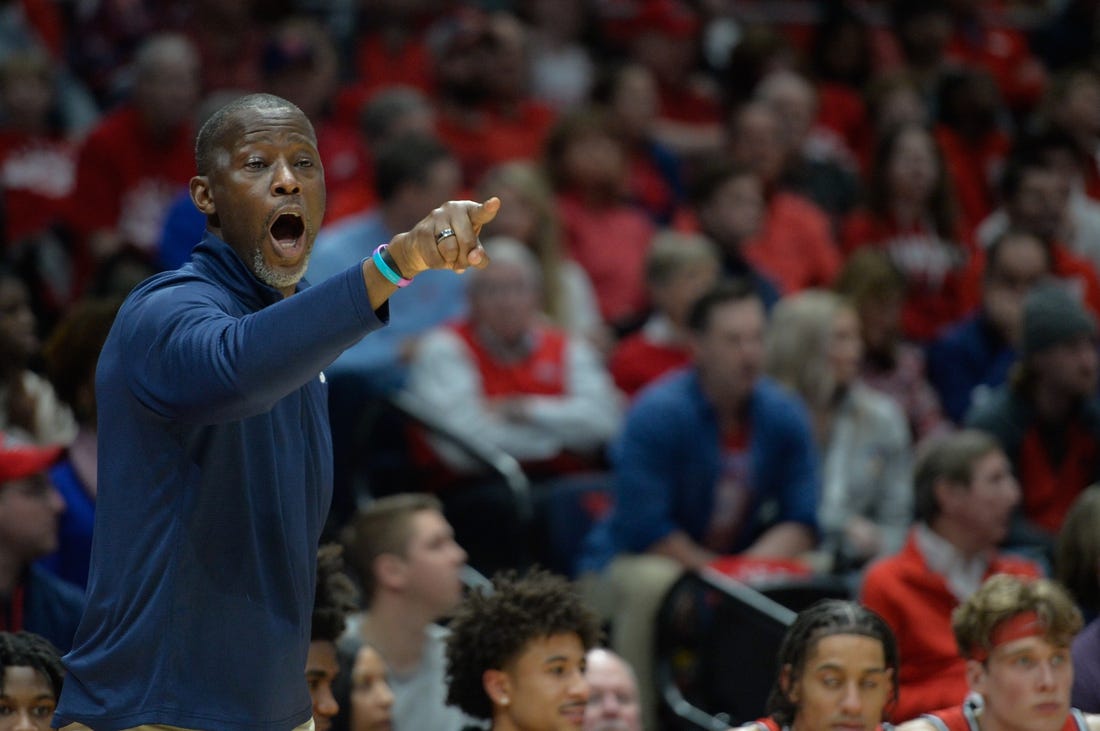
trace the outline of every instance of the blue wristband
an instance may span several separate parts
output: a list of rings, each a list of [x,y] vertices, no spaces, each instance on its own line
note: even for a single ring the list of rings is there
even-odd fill
[[[374,251],[371,257],[376,269],[389,281],[397,287],[404,287],[409,285],[412,280],[402,277],[396,270],[396,265],[391,263],[392,257],[387,250],[389,244],[381,244]]]

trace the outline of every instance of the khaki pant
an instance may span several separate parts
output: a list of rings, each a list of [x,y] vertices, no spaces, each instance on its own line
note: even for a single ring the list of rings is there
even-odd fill
[[[655,555],[624,555],[617,556],[602,575],[587,574],[579,580],[579,586],[587,602],[606,619],[611,619],[610,647],[632,666],[638,680],[640,705],[644,719],[643,728],[657,728],[657,700],[655,669],[656,623],[657,613],[666,594],[683,572],[682,566],[671,558]]]
[[[129,731],[196,731],[189,729],[184,729],[177,726],[159,725],[142,725],[126,730]],[[92,731],[89,727],[78,723],[73,723],[61,728],[60,731]],[[294,731],[314,731],[314,722],[311,717],[306,723],[301,725],[294,729]]]

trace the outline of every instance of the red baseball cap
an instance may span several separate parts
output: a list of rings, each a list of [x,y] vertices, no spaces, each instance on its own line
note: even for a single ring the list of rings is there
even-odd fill
[[[44,472],[57,461],[63,452],[63,448],[59,446],[53,446],[45,447],[27,444],[14,444],[4,435],[0,433],[0,485],[7,482],[22,479]]]

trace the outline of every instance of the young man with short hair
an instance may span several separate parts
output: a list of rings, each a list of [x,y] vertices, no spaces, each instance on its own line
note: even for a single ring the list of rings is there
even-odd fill
[[[462,600],[463,586],[460,573],[466,562],[466,552],[457,544],[437,498],[428,494],[405,493],[378,499],[357,514],[347,528],[345,539],[348,563],[360,578],[366,610],[351,621],[349,631],[340,643],[340,652],[353,658],[361,645],[369,644],[376,649],[390,669],[389,682],[394,695],[393,717],[396,728],[423,729],[458,729],[465,718],[456,708],[446,705],[446,684],[444,678],[444,639],[447,631],[435,623],[453,611]]]
[[[1053,581],[1042,579],[1030,580],[1008,575],[994,575],[980,589],[954,612],[952,626],[964,663],[971,693],[980,697],[980,703],[971,697],[960,705],[930,713],[900,726],[897,731],[1100,731],[1100,715],[1087,715],[1069,706],[1073,671],[1069,645],[1082,624],[1081,614],[1066,591]]]
[[[961,701],[966,694],[965,665],[958,656],[950,624],[952,610],[979,588],[983,579],[997,572],[1038,577],[1039,567],[1026,560],[999,554],[996,548],[1005,537],[1013,510],[1021,494],[1004,453],[992,437],[974,430],[963,430],[929,443],[918,460],[914,477],[916,522],[900,552],[873,565],[865,575],[860,601],[885,619],[897,636],[903,662],[898,677],[899,698],[892,720],[902,720]]]

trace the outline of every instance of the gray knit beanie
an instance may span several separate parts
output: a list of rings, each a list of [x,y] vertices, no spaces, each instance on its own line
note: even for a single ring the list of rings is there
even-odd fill
[[[1025,299],[1023,317],[1023,332],[1021,346],[1021,355],[1027,357],[1056,345],[1069,342],[1081,336],[1096,336],[1097,324],[1093,315],[1076,299],[1067,292],[1064,287],[1056,284],[1043,284],[1031,291]]]

